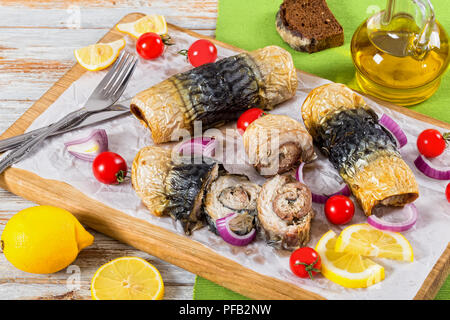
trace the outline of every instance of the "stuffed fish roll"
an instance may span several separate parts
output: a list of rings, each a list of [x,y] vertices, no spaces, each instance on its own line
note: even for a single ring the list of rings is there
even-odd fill
[[[238,215],[229,222],[230,230],[239,235],[245,235],[252,231],[255,227],[257,210],[257,200],[260,189],[259,185],[250,182],[247,177],[242,175],[225,174],[219,176],[216,180],[212,182],[205,197],[204,208],[206,219],[212,232],[218,233],[216,226],[216,220],[223,218],[233,213]]]
[[[204,220],[202,216],[202,204],[205,191],[209,185],[218,176],[218,164],[207,158],[195,159],[188,157],[177,157],[173,158],[171,150],[159,147],[149,146],[140,150],[133,161],[132,170],[132,186],[145,205],[153,215],[161,216],[166,214],[177,220],[180,220],[186,233],[189,234],[193,231],[204,226]]]
[[[391,133],[378,124],[378,116],[365,102],[362,97],[344,85],[340,84],[329,84],[313,89],[306,99],[302,107],[302,115],[306,127],[313,137],[320,150],[326,155],[348,185],[367,216],[371,215],[373,208],[378,205],[391,206],[402,206],[415,200],[418,196],[418,185],[412,172],[399,153],[395,140]]]
[[[313,148],[313,140],[311,136],[301,123],[285,115],[280,115],[268,114],[257,119],[248,126],[243,135],[244,148],[249,158],[250,162],[254,165],[258,172],[264,176],[270,176],[287,172],[297,166],[302,162],[310,162],[316,158],[316,155]]]
[[[194,121],[200,121],[204,130],[238,118],[241,113],[251,107],[258,106],[264,109],[271,109],[276,105],[294,96],[297,88],[297,76],[291,55],[285,50],[276,46],[270,46],[247,53],[242,53],[222,59],[214,63],[206,64],[185,72],[177,74],[136,95],[132,100],[130,108],[132,113],[146,126],[151,130],[153,141],[157,144],[176,140],[187,131],[192,134]]]
[[[307,186],[288,175],[276,175],[264,183],[259,194],[257,203],[258,215],[258,222],[267,243],[275,248],[291,250],[304,246],[309,242],[310,236],[310,228],[311,220],[314,216],[314,211],[312,208],[312,195]]]

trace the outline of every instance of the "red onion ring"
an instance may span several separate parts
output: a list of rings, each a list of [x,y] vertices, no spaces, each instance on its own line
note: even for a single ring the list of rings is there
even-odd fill
[[[385,114],[383,114],[379,120],[379,124],[381,125],[391,132],[394,137],[397,141],[397,145],[399,149],[406,145],[408,141],[406,135],[399,125],[390,117]]]
[[[428,164],[424,157],[420,154],[417,159],[414,162],[414,163],[418,170],[422,172],[425,175],[431,178],[439,180],[450,180],[450,170],[441,170],[433,168],[430,164]]]
[[[415,205],[411,203],[406,205],[397,212],[397,215],[401,213],[406,214],[406,216],[404,220],[400,222],[389,222],[382,219],[378,217],[373,214],[367,218],[367,222],[374,227],[378,229],[396,232],[401,232],[406,231],[412,228],[415,224],[417,220],[418,214],[417,209]]]
[[[210,137],[195,137],[188,141],[184,142],[179,146],[178,151],[180,153],[183,155],[192,154],[201,154],[207,157],[213,157],[215,153],[215,149],[217,144],[215,139]]]
[[[329,198],[335,195],[341,195],[350,196],[351,193],[349,188],[347,184],[343,183],[340,185],[342,186],[340,190],[332,194],[328,195],[317,194],[311,191],[312,195],[312,200],[314,203],[325,204],[328,199]],[[301,163],[296,172],[296,179],[300,182],[306,185],[306,184],[303,179],[303,168],[305,163]]]
[[[232,219],[238,215],[237,213],[232,213],[224,217],[216,220],[216,226],[217,230],[224,241],[232,245],[237,246],[244,246],[248,244],[253,241],[256,235],[256,229],[254,228],[247,234],[242,236],[235,233],[229,228],[229,223]]]
[[[106,131],[103,129],[96,129],[91,132],[89,136],[64,143],[67,151],[75,157],[79,159],[92,162],[96,157],[99,154],[103,152],[108,151],[108,139]],[[90,141],[93,145],[83,150],[81,146],[80,149],[82,150],[76,151],[76,147],[89,143]]]

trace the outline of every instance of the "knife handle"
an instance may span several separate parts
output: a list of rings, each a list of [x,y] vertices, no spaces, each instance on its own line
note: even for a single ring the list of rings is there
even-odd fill
[[[47,128],[41,133],[26,142],[6,155],[0,162],[0,174],[9,167],[14,164],[20,161],[28,155],[36,150],[40,143],[44,141],[48,137],[59,130],[67,126],[81,118],[85,117],[89,112],[85,107],[70,113],[57,122],[51,125]]]
[[[40,134],[49,129],[52,125],[48,125],[48,126],[33,130],[29,132],[2,140],[0,140],[0,153],[10,150],[36,137]],[[72,128],[76,126],[83,121],[87,117],[80,117],[77,121],[73,121],[59,131],[52,134],[53,135],[57,134],[63,130],[68,130],[66,129]]]

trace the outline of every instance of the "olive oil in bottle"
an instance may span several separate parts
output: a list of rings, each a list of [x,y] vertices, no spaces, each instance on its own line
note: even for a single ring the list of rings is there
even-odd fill
[[[438,22],[434,21],[434,13],[432,23],[419,27],[412,16],[406,13],[398,13],[389,18],[389,23],[382,23],[386,13],[382,11],[364,22],[354,34],[351,44],[351,50],[352,58],[356,68],[356,79],[362,91],[379,98],[404,106],[416,104],[429,98],[438,89],[442,75],[447,68],[450,60],[448,38],[445,31]]]

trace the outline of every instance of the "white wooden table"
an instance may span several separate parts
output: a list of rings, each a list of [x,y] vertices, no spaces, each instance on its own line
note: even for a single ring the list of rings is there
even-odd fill
[[[155,13],[164,15],[169,22],[205,35],[214,36],[217,16],[217,0],[80,0],[76,1],[60,0],[0,0],[0,133],[5,130],[64,74],[75,62],[73,50],[96,42],[103,35],[124,15],[131,12]],[[121,256],[139,256],[149,261],[159,269],[165,282],[165,299],[192,299],[192,291],[195,275],[94,231],[89,230],[95,237],[95,243],[81,252],[76,260],[69,268],[51,275],[36,275],[23,272],[15,268],[0,253],[0,299],[90,299],[90,280],[96,270],[104,263]],[[0,233],[12,214],[35,204],[0,189]]]

